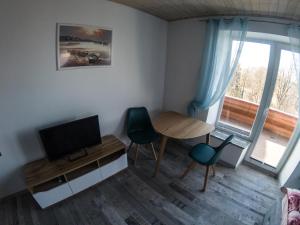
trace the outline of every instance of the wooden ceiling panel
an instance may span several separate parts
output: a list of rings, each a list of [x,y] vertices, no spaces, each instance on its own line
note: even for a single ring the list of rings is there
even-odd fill
[[[126,5],[140,10],[161,18],[170,21],[188,18],[222,15],[236,15],[259,16],[268,16],[295,20],[300,21],[300,0],[111,0],[111,1]]]

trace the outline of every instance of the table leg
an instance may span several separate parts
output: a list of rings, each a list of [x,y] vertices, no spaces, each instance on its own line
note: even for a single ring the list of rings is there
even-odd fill
[[[168,138],[167,136],[162,135],[160,143],[159,155],[157,160],[156,162],[155,171],[153,176],[156,177],[159,172],[160,161],[162,160],[166,145]]]
[[[210,133],[209,133],[207,134],[206,135],[206,144],[208,144],[209,146],[210,142]]]

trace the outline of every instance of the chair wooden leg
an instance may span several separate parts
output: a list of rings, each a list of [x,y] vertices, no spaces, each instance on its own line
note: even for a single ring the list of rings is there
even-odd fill
[[[127,152],[128,154],[133,144],[133,142],[131,140],[129,147],[127,148]]]
[[[215,168],[213,164],[211,167],[212,169],[212,173],[213,171],[212,177],[215,177]]]
[[[197,164],[194,160],[186,169],[180,177],[180,179],[183,179],[189,172],[191,170],[197,166]]]
[[[200,190],[203,192],[205,192],[207,184],[208,177],[209,171],[210,166],[206,166],[206,169],[204,183],[203,188]]]
[[[151,143],[152,150],[155,160],[157,160],[157,156],[155,151],[153,143]]]
[[[136,166],[136,163],[138,158],[138,154],[139,148],[138,149],[139,145],[137,143],[136,145],[135,158],[134,162],[134,166]]]

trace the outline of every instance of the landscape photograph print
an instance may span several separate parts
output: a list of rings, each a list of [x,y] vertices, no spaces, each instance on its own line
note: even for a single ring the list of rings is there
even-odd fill
[[[57,59],[58,69],[71,68],[83,67],[98,66],[111,66],[112,39],[112,30],[100,28],[99,27],[83,25],[63,24],[57,24],[57,41],[58,39]]]

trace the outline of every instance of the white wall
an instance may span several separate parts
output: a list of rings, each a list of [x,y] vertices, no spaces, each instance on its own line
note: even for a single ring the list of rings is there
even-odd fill
[[[287,162],[283,168],[282,169],[279,175],[279,181],[281,186],[285,186],[293,188],[297,188],[300,189],[300,140],[298,140],[293,151],[289,157]]]
[[[164,109],[171,110],[183,113],[187,113],[187,105],[193,98],[195,94],[196,84],[200,67],[203,45],[204,47],[205,28],[206,26],[204,22],[200,22],[197,20],[193,19],[191,20],[185,20],[173,22],[170,22],[168,28],[167,62],[166,69],[165,95],[164,102]]]
[[[65,121],[86,115],[99,114],[102,135],[114,133],[118,136],[122,136],[125,111],[128,107],[146,105],[152,112],[161,109],[163,102],[167,25],[165,21],[124,6],[106,1],[96,0],[81,1],[77,0],[30,0],[26,1],[6,0],[1,2],[0,15],[0,26],[1,30],[0,44],[0,150],[4,154],[0,159],[0,197],[1,197],[25,188],[21,168],[25,163],[44,156],[44,152],[39,144],[37,130],[42,127],[61,121]],[[56,71],[56,22],[83,24],[109,27],[113,28],[113,66],[102,68],[89,68],[60,71]]]

